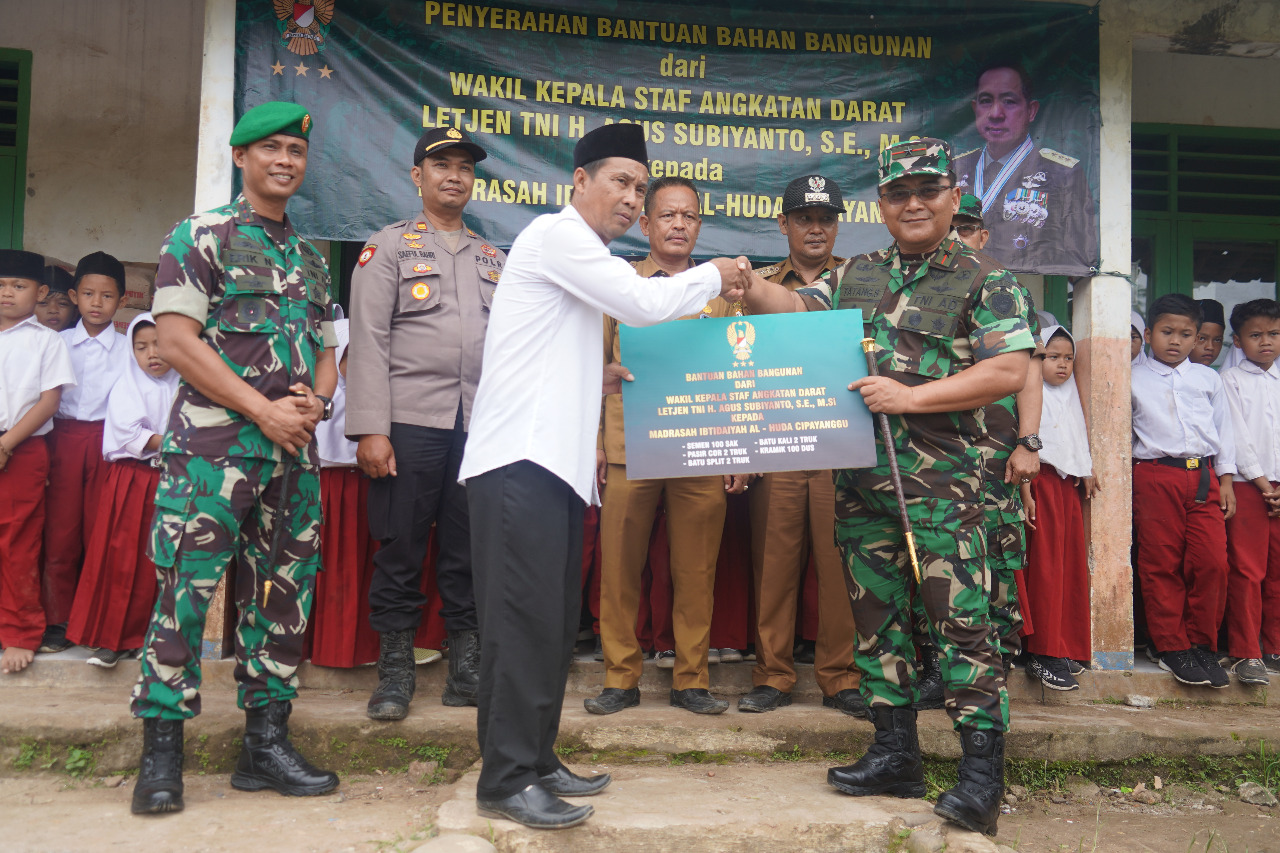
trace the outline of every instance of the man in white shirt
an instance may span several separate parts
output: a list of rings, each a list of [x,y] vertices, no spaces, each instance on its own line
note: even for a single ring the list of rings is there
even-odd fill
[[[748,261],[719,258],[663,280],[642,278],[626,262],[609,254],[606,245],[627,231],[640,214],[648,179],[648,160],[642,127],[630,123],[598,127],[575,146],[572,202],[559,213],[539,216],[516,238],[493,302],[480,378],[459,478],[466,483],[471,519],[473,570],[482,649],[477,736],[484,761],[476,793],[480,814],[511,819],[533,828],[564,828],[586,821],[594,809],[561,801],[558,797],[596,794],[611,781],[607,774],[588,779],[571,774],[554,752],[568,669],[579,619],[582,521],[586,504],[598,505],[595,448],[604,371],[600,334],[605,313],[628,325],[647,326],[697,312],[717,295],[738,299],[749,272]],[[611,369],[604,392],[616,392],[627,371],[619,365]]]

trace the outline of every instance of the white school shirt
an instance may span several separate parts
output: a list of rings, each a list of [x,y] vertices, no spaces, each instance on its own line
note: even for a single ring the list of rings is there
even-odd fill
[[[1237,366],[1224,368],[1220,374],[1232,412],[1237,466],[1241,478],[1251,480],[1261,476],[1272,482],[1280,482],[1280,367],[1275,362],[1265,371],[1251,361],[1243,360]]]
[[[95,337],[88,334],[81,319],[74,328],[59,332],[70,353],[77,381],[76,387],[64,390],[56,417],[88,421],[104,421],[106,417],[108,396],[112,387],[120,377],[125,375],[133,358],[129,341],[112,327],[105,329]]]
[[[159,456],[158,450],[146,451],[146,445],[153,435],[163,435],[165,431],[180,379],[176,370],[170,368],[167,373],[158,378],[152,376],[141,367],[132,353],[133,334],[137,326],[143,322],[155,324],[150,312],[143,312],[132,320],[125,336],[130,343],[130,360],[127,373],[117,381],[109,394],[102,441],[103,456],[108,462],[126,459],[149,460]]]
[[[320,467],[350,467],[356,465],[357,443],[349,440],[345,434],[345,398],[346,378],[340,369],[332,399],[333,406],[331,419],[318,423],[315,432]],[[336,319],[333,323],[338,342],[335,354],[335,364],[339,365],[349,345],[350,335],[350,321],[346,319]]]
[[[602,401],[603,355],[600,339],[604,313],[632,326],[652,325],[700,311],[721,290],[719,270],[704,263],[672,277],[647,279],[639,276],[627,262],[613,255],[571,204],[558,213],[538,216],[515,240],[494,297],[483,356],[483,369],[472,410],[469,433],[459,474],[460,482],[506,465],[527,460],[545,468],[571,486],[584,502],[598,506],[595,448]]]
[[[7,431],[15,427],[24,415],[35,406],[42,392],[63,386],[63,394],[77,382],[67,347],[58,333],[40,324],[32,315],[8,329],[0,332],[0,432]],[[33,435],[44,435],[52,429],[52,418],[34,431]]]
[[[1133,434],[1132,455],[1135,460],[1151,460],[1166,456],[1180,458],[1215,456],[1216,474],[1236,474],[1232,421],[1228,402],[1220,375],[1210,368],[1184,360],[1175,369],[1150,356],[1143,364],[1133,366],[1131,375],[1132,421]]]

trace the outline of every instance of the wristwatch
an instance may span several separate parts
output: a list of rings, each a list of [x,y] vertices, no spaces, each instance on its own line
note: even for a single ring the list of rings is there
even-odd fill
[[[1037,452],[1043,448],[1043,442],[1037,434],[1033,433],[1017,439],[1016,443],[1030,451]]]
[[[324,403],[323,414],[321,420],[326,421],[330,420],[333,416],[334,412],[334,406],[333,401],[331,398],[324,395],[316,394],[315,396]]]

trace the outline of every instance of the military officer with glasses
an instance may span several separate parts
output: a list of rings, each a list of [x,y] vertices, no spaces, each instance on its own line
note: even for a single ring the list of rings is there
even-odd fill
[[[951,237],[952,219],[961,204],[948,142],[927,137],[886,147],[879,158],[880,213],[894,241],[890,248],[849,259],[833,273],[795,291],[755,278],[744,298],[752,314],[856,308],[864,312],[865,336],[874,340],[879,375],[850,383],[873,412],[888,414],[909,517],[915,533],[922,583],[915,588],[886,449],[877,435],[877,464],[872,468],[836,470],[836,538],[842,553],[858,636],[855,659],[861,674],[861,688],[876,730],[873,743],[856,763],[828,771],[828,783],[847,795],[921,797],[927,793],[913,708],[912,597],[921,598],[939,654],[947,707],[964,747],[957,785],[939,796],[934,812],[973,831],[995,833],[1003,794],[1004,733],[1008,725],[1008,700],[990,624],[982,465],[983,407],[1023,389],[1035,342],[1028,324],[1029,306],[1011,273]]]

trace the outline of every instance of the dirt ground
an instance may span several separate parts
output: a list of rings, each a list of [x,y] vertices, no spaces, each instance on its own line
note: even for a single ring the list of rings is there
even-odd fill
[[[187,776],[185,813],[145,819],[129,815],[132,779],[75,780],[58,773],[31,773],[0,780],[0,849],[14,853],[32,851],[184,850],[196,853],[260,849],[274,851],[349,851],[383,853],[412,850],[431,836],[437,807],[455,794],[453,785],[425,785],[403,773],[345,778],[340,793],[314,799],[286,799],[269,792],[249,794],[230,789],[227,775]],[[1023,853],[1063,853],[1067,851],[1154,851],[1161,853],[1248,853],[1280,850],[1280,823],[1273,809],[1247,805],[1232,798],[1189,794],[1182,806],[1143,806],[1104,796],[1102,808],[1082,803],[1052,803],[1043,792],[1017,805],[1001,819],[998,842]],[[770,766],[719,768],[722,775],[759,774],[761,786],[767,784]],[[662,773],[707,775],[705,766],[663,767]],[[690,841],[687,851],[717,851],[714,838]],[[922,804],[900,800],[903,811],[919,812]],[[609,766],[593,765],[593,770],[609,770]],[[785,851],[785,844],[770,849]]]

